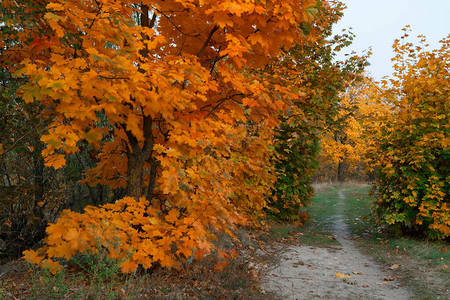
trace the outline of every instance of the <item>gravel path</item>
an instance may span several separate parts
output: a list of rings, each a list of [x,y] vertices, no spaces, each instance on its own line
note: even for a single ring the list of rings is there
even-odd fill
[[[394,277],[390,273],[390,268],[383,269],[369,257],[361,253],[352,239],[347,226],[340,215],[329,216],[333,222],[332,231],[334,237],[340,242],[341,246],[329,247],[301,246],[291,246],[287,248],[280,244],[280,259],[277,265],[268,267],[265,272],[265,276],[262,280],[262,288],[268,291],[274,291],[283,299],[386,299],[413,299],[412,294]],[[345,195],[340,191],[339,198],[344,199]]]

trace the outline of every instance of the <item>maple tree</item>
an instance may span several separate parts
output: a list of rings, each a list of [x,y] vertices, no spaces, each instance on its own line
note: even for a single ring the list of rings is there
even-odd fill
[[[403,231],[424,233],[431,238],[447,238],[450,234],[450,176],[449,161],[450,131],[449,123],[450,110],[448,82],[449,78],[450,36],[441,40],[441,48],[434,50],[425,50],[426,38],[421,36],[421,46],[416,46],[404,40],[408,36],[406,32],[401,41],[397,40],[393,47],[396,54],[394,78],[384,82],[384,98],[388,101],[390,113],[385,115],[378,130],[374,131],[369,156],[371,165],[379,169],[375,189],[377,212],[381,220]]]
[[[27,78],[17,93],[27,102],[37,102],[50,109],[53,116],[48,132],[40,138],[46,146],[42,153],[47,166],[57,169],[65,165],[67,158],[86,149],[95,154],[95,167],[85,170],[86,177],[82,182],[91,186],[106,185],[113,189],[124,189],[129,197],[100,207],[87,207],[84,213],[65,211],[56,223],[47,228],[46,246],[35,252],[25,252],[30,260],[58,268],[53,258],[68,258],[78,251],[85,251],[101,244],[110,250],[110,256],[129,257],[122,263],[123,271],[133,271],[138,264],[148,267],[156,262],[163,266],[174,266],[178,259],[191,256],[194,248],[201,254],[210,248],[211,230],[229,231],[233,224],[245,222],[246,217],[255,218],[265,205],[265,197],[271,190],[276,175],[270,162],[273,150],[273,130],[279,123],[278,115],[284,113],[287,103],[305,97],[296,90],[292,90],[283,78],[268,80],[269,76],[261,73],[267,64],[280,53],[281,48],[318,40],[320,31],[311,30],[307,35],[301,28],[314,20],[319,8],[327,9],[327,2],[311,0],[297,1],[144,1],[138,4],[131,1],[46,1],[2,2],[3,8],[33,10],[38,3],[41,9],[35,11],[44,18],[17,33],[17,42],[8,50],[9,59],[16,62],[11,70],[17,78]],[[120,241],[119,255],[107,244],[113,235]],[[7,26],[19,26],[20,20],[14,17]]]

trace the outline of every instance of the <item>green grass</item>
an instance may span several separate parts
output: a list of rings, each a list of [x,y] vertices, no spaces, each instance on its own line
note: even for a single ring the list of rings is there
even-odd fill
[[[302,244],[321,247],[337,247],[341,245],[332,235],[332,226],[334,219],[333,215],[343,215],[343,206],[337,202],[339,189],[338,187],[332,187],[317,193],[313,200],[313,204],[309,206],[307,210],[310,218],[306,223],[303,232],[302,230],[303,235],[300,240]]]
[[[336,240],[334,238],[329,232],[318,232],[314,230],[304,229],[303,234],[300,239],[301,243],[305,245],[308,245],[320,247],[327,247],[336,248],[341,246],[341,244]]]
[[[416,294],[417,299],[445,299],[449,296],[450,268],[450,247],[447,241],[428,241],[411,237],[403,237],[380,231],[380,227],[375,224],[371,211],[373,200],[368,194],[370,190],[370,186],[336,186],[317,191],[314,200],[315,205],[309,208],[311,219],[305,228],[310,231],[317,231],[318,233],[329,232],[330,224],[333,215],[342,215],[350,230],[356,242],[366,254],[370,255],[386,266],[399,263],[398,276],[402,277],[407,286]],[[344,200],[339,198],[340,192],[344,196]]]

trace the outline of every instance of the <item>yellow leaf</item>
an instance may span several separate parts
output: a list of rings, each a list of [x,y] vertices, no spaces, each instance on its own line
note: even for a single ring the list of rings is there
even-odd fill
[[[338,273],[340,272],[336,273],[335,272],[335,276],[339,278],[353,278],[349,275],[346,275],[342,273]]]
[[[56,23],[57,22],[61,19],[61,16],[59,16],[53,13],[46,13],[44,17],[47,19],[52,21]]]
[[[223,12],[217,12],[219,13],[215,13],[213,18],[217,25],[222,28],[227,26],[231,26],[233,25],[233,21],[230,18],[227,13]]]
[[[49,239],[55,239],[57,240],[61,238],[65,232],[67,230],[65,226],[64,226],[59,222],[55,224],[51,224],[47,227],[46,231],[49,236]]]
[[[53,245],[48,249],[47,254],[48,256],[53,257],[63,257],[68,260],[69,259],[77,252],[75,249],[72,249],[70,243],[68,243],[64,241],[61,242],[61,243]]]
[[[94,129],[91,129],[90,131],[85,134],[85,139],[90,143],[101,140],[103,137],[103,135],[101,133]]]

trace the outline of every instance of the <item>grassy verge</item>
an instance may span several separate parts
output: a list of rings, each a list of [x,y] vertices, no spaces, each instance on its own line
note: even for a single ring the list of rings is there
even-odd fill
[[[339,247],[340,243],[332,236],[332,230],[333,216],[338,214],[341,205],[336,201],[336,196],[338,191],[338,187],[330,187],[319,191],[314,198],[311,206],[309,206],[307,210],[310,218],[306,223],[300,239],[301,244],[322,247]]]
[[[407,237],[402,237],[383,232],[375,225],[371,213],[372,199],[368,196],[369,186],[348,186],[336,186],[316,191],[315,204],[311,209],[311,217],[316,219],[315,223],[319,228],[327,226],[327,221],[332,213],[344,216],[344,217],[357,243],[365,253],[370,255],[387,267],[392,266],[396,273],[415,294],[418,299],[448,299],[450,276],[450,245],[445,241],[433,242]]]

